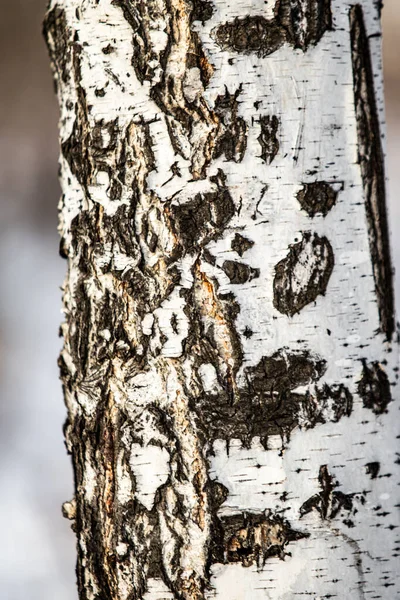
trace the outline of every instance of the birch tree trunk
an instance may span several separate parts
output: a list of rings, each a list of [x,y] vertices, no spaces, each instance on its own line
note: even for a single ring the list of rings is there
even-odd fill
[[[77,571],[80,600],[155,600],[349,598],[393,600],[400,591],[397,559],[399,554],[398,481],[397,343],[385,198],[382,80],[379,0],[50,0],[44,26],[60,104],[61,255],[69,260],[63,292],[65,318],[60,366],[68,414],[64,436],[74,464],[76,496],[63,506],[77,536]]]

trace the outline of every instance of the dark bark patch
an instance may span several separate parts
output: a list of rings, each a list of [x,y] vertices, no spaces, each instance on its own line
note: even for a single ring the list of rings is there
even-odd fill
[[[285,548],[291,542],[308,537],[309,534],[294,530],[286,520],[279,514],[266,511],[262,514],[247,512],[235,515],[220,517],[224,537],[219,552],[219,562],[234,563],[241,563],[245,568],[255,564],[260,568],[264,566],[268,558],[273,557],[285,558]]]
[[[247,16],[243,18],[236,17],[233,21],[219,25],[214,32],[215,39],[220,47],[225,50],[232,50],[239,53],[248,54],[256,53],[259,57],[264,57],[278,50],[284,43],[287,39],[286,31],[279,23],[274,20],[268,20],[261,16]]]
[[[192,0],[193,7],[191,17],[192,21],[201,21],[203,24],[212,17],[214,11],[212,2],[209,0]]]
[[[258,268],[253,268],[243,263],[237,261],[227,260],[222,264],[222,269],[229,279],[231,284],[243,284],[251,281],[254,279],[259,277],[260,271]]]
[[[318,214],[321,214],[325,217],[335,204],[336,204],[338,193],[329,183],[321,181],[305,184],[297,194],[297,199],[299,202],[302,209],[306,211],[309,216],[313,217]]]
[[[273,287],[274,294],[273,303],[275,308],[280,312],[292,317],[307,305],[315,301],[319,295],[324,295],[334,266],[334,254],[330,243],[325,236],[321,237],[316,234],[305,232],[301,241],[290,246],[288,255],[276,265]]]
[[[210,241],[218,238],[223,232],[225,228],[234,215],[235,211],[235,206],[232,198],[227,188],[223,184],[217,183],[218,189],[214,191],[203,193],[199,193],[189,201],[179,205],[174,205],[169,202],[166,206],[166,210],[170,220],[172,230],[179,239],[183,249],[190,252],[203,247]]]
[[[247,145],[247,125],[243,118],[238,116],[238,103],[237,98],[241,92],[241,87],[233,94],[230,94],[226,87],[224,95],[219,95],[215,102],[215,112],[220,119],[224,129],[222,134],[217,139],[214,153],[215,159],[224,154],[227,161],[242,162]]]
[[[349,417],[351,415],[353,407],[353,397],[347,387],[342,384],[334,385],[330,385],[324,384],[323,389],[318,389],[316,394],[317,400],[321,408],[324,408],[328,399],[330,399],[331,403],[332,416],[331,420],[334,422],[338,422],[341,418],[345,416]]]
[[[349,13],[350,23],[351,46],[355,111],[358,140],[358,160],[360,167],[363,186],[371,257],[376,291],[381,330],[390,342],[395,330],[393,284],[393,274],[391,262],[388,220],[387,221],[384,161],[381,139],[379,119],[374,90],[375,86],[368,38],[366,33],[362,7],[357,4],[351,8]]]
[[[267,164],[271,164],[278,152],[280,145],[277,135],[279,124],[279,120],[277,116],[273,115],[274,116],[260,116],[260,123],[261,133],[257,139],[261,147],[261,157]]]
[[[241,258],[245,252],[254,246],[254,242],[245,237],[240,234],[236,233],[231,243],[231,249],[237,253]]]
[[[332,21],[331,0],[278,0],[274,10],[274,18],[269,20],[260,15],[248,16],[241,18],[237,17],[232,21],[220,25],[214,30],[213,34],[220,47],[225,50],[232,50],[239,53],[248,54],[254,53],[261,57],[265,57],[279,49],[285,42],[305,52],[311,46],[315,46],[320,40],[325,32],[332,29]]]
[[[358,393],[362,399],[364,407],[370,409],[377,415],[385,413],[389,404],[392,400],[389,380],[386,373],[378,361],[373,362],[368,364],[364,359],[362,376],[358,384]]]
[[[268,357],[263,357],[259,363],[254,367],[248,367],[246,370],[246,377],[248,381],[250,391],[255,393],[261,401],[272,397],[277,394],[284,394],[293,390],[297,387],[306,385],[319,380],[326,370],[326,361],[313,355],[307,351],[296,353],[290,353],[281,350]]]
[[[85,374],[89,355],[89,340],[91,328],[91,306],[90,299],[86,291],[84,282],[82,281],[77,285],[75,292],[75,297],[77,309],[72,316],[73,324],[71,328],[70,346],[75,365],[81,374]]]
[[[287,32],[288,42],[295,48],[299,48],[305,52],[310,46],[315,46],[326,32],[332,29],[332,17],[331,0],[278,0],[274,10],[276,19]]]
[[[333,478],[328,469],[327,465],[322,465],[319,470],[319,475],[318,479],[320,484],[321,492],[311,497],[303,503],[300,509],[300,518],[315,509],[324,520],[328,519],[330,520],[334,518],[343,510],[347,512],[351,512],[353,508],[353,500],[354,494],[345,494],[334,489],[338,484]]]
[[[370,477],[371,479],[375,479],[377,478],[380,471],[380,464],[377,460],[373,462],[367,463],[365,466],[366,472]]]
[[[299,426],[308,429],[329,421],[335,422],[352,413],[352,396],[349,390],[342,384],[330,386],[325,385],[320,388],[316,384],[326,370],[326,361],[306,351],[294,353],[282,349],[271,356],[262,358],[256,366],[245,368],[246,383],[239,390],[238,396],[233,402],[229,394],[204,394],[193,407],[197,414],[200,428],[210,440],[223,439],[228,442],[232,439],[240,439],[245,446],[249,445],[254,437],[258,436],[266,448],[268,439],[271,435],[280,435],[283,440],[289,439],[291,432]],[[298,386],[308,386],[310,390],[303,393],[296,393]]]

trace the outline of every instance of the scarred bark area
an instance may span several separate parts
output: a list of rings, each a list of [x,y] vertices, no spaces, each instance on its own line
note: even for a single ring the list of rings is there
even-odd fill
[[[349,596],[392,599],[399,585],[395,570],[397,520],[393,514],[394,452],[397,365],[384,187],[383,154],[380,138],[379,85],[373,86],[374,68],[380,68],[366,32],[376,25],[377,9],[370,0],[353,7],[345,0],[251,0],[240,3],[199,0],[50,0],[44,27],[61,108],[60,129],[62,198],[60,204],[60,254],[69,261],[64,290],[64,347],[59,361],[68,414],[64,435],[74,463],[76,495],[63,508],[77,535],[79,592],[81,600],[242,599]]]

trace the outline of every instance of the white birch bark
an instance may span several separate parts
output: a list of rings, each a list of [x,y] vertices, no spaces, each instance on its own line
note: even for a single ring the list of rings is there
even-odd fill
[[[79,595],[84,600],[222,599],[373,598],[393,600],[399,593],[398,453],[397,337],[394,324],[392,282],[385,203],[383,109],[379,2],[340,0],[50,0],[44,26],[60,102],[61,254],[69,260],[64,290],[64,344],[60,364],[68,415],[64,433],[75,471],[76,497],[63,506],[77,534]]]

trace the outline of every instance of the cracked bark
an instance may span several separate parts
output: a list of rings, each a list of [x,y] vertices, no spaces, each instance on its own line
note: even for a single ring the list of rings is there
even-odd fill
[[[396,569],[398,517],[394,515],[397,366],[382,143],[379,7],[371,0],[353,6],[346,0],[283,0],[216,3],[209,0],[50,0],[44,26],[61,111],[60,124],[60,253],[69,263],[63,293],[65,320],[61,328],[64,344],[59,363],[68,415],[64,432],[75,472],[75,497],[62,507],[76,534],[78,590],[81,600],[226,599],[292,598],[296,595],[392,598],[400,588]]]

